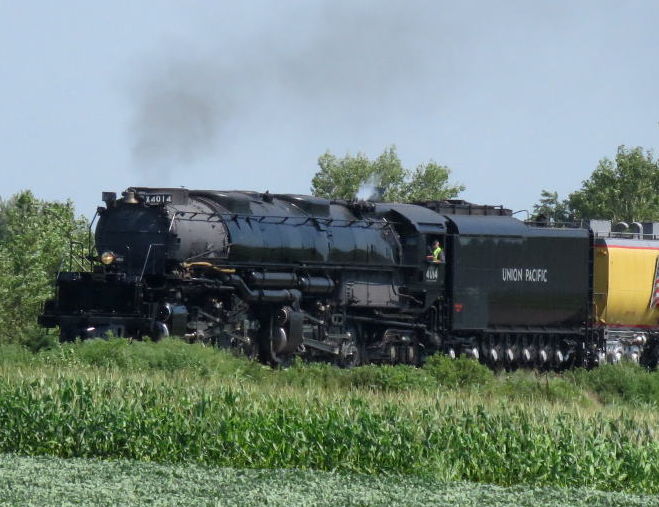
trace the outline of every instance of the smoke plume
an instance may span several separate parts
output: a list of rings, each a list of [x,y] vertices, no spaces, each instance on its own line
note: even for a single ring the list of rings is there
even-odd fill
[[[160,177],[169,169],[208,157],[221,149],[224,129],[239,124],[242,118],[258,116],[267,104],[293,104],[322,120],[324,116],[348,112],[366,117],[372,109],[385,107],[393,90],[404,86],[413,91],[415,83],[422,82],[424,72],[433,62],[427,49],[429,38],[437,38],[441,32],[425,17],[407,5],[378,2],[336,2],[332,1],[307,9],[289,9],[246,40],[217,40],[204,44],[204,52],[189,45],[183,50],[172,44],[163,47],[141,67],[132,96],[134,105],[132,154],[135,165],[143,172],[157,172]],[[422,2],[424,6],[434,9],[433,4]]]

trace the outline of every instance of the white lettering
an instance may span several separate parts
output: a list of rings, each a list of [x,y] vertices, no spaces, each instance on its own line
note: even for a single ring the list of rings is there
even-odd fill
[[[523,277],[522,276],[523,272],[522,268],[502,268],[502,277],[503,281],[522,281]]]
[[[426,280],[433,281],[434,281],[438,280],[439,276],[439,270],[437,266],[432,265],[427,268],[425,276]]]
[[[172,202],[172,198],[171,194],[152,194],[145,196],[145,202],[148,204],[167,204]]]
[[[505,282],[525,282],[548,283],[548,269],[542,268],[502,268],[501,272],[502,280]]]

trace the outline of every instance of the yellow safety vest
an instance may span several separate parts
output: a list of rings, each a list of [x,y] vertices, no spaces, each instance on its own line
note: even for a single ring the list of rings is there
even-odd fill
[[[438,246],[438,247],[433,250],[433,257],[435,261],[440,261],[441,259],[442,248]]]

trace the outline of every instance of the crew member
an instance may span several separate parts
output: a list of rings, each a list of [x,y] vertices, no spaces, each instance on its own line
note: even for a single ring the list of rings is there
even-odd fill
[[[438,240],[434,240],[432,244],[432,252],[433,262],[440,263],[438,262],[443,262],[443,250],[440,245],[440,243]]]

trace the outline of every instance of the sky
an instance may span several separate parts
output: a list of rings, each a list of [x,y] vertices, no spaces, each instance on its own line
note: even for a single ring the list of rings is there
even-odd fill
[[[47,200],[73,200],[79,213],[92,216],[103,192],[139,185],[309,193],[318,157],[328,150],[339,156],[361,152],[373,158],[393,144],[408,168],[433,160],[452,169],[451,180],[467,186],[460,198],[482,204],[502,204],[516,211],[532,208],[542,189],[557,190],[562,197],[579,188],[604,156],[612,158],[620,144],[654,150],[659,146],[659,67],[656,56],[659,45],[659,1],[570,0],[492,1],[258,0],[241,2],[189,0],[130,1],[0,0],[0,197],[5,199],[24,188]]]

